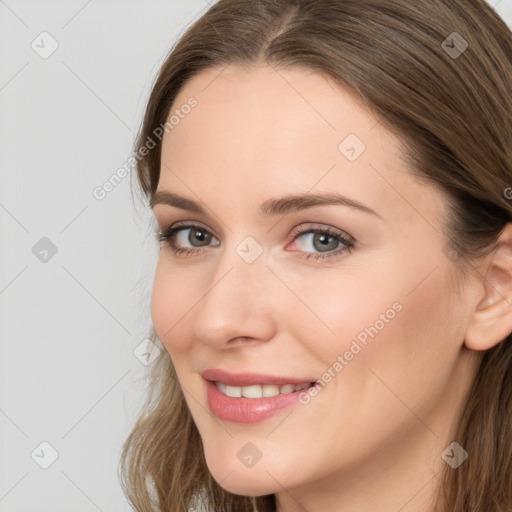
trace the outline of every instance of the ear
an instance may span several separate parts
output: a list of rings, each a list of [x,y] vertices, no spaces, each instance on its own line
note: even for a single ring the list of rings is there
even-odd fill
[[[466,333],[465,344],[468,349],[476,351],[488,350],[502,341],[512,332],[512,223],[508,223],[502,231],[498,239],[498,244],[495,250],[488,256],[488,260],[483,268],[482,279],[483,290],[479,297],[479,301],[471,318]]]

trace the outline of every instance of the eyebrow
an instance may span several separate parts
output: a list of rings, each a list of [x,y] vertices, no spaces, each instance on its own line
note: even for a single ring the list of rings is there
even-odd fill
[[[261,212],[265,215],[270,216],[288,213],[318,206],[331,205],[338,205],[350,207],[376,216],[382,218],[376,211],[356,201],[334,192],[327,192],[325,193],[288,195],[280,198],[272,198],[263,202],[260,207]],[[171,192],[165,191],[156,192],[151,199],[149,205],[151,209],[160,204],[172,206],[198,214],[206,214],[205,210],[197,203],[192,200]]]

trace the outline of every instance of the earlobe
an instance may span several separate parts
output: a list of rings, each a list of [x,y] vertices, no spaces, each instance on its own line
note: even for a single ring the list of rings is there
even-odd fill
[[[508,223],[502,231],[498,239],[498,244],[495,250],[488,256],[489,260],[483,268],[482,279],[482,292],[477,303],[466,332],[465,345],[469,350],[480,351],[487,350],[498,344],[512,332],[512,223]]]

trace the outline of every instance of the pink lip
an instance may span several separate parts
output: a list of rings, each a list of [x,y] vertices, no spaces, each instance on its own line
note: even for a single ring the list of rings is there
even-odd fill
[[[254,423],[262,421],[275,415],[285,408],[297,403],[300,391],[287,394],[282,394],[272,397],[264,397],[255,399],[245,398],[244,397],[238,398],[229,397],[221,392],[212,381],[205,381],[207,390],[208,405],[212,413],[217,417],[222,420],[238,423]]]
[[[221,369],[207,369],[200,374],[206,380],[214,382],[221,382],[228,385],[241,387],[243,386],[271,384],[281,386],[287,384],[300,384],[313,382],[317,379],[299,379],[291,377],[287,377],[275,376],[251,373],[243,373],[233,374]]]
[[[301,384],[307,382],[314,382],[314,379],[310,380],[245,373],[241,374],[231,374],[222,370],[208,369],[201,374],[205,380],[208,405],[212,413],[221,420],[247,424],[262,421],[275,415],[298,402],[299,394],[304,390],[285,394],[280,394],[273,397],[265,397],[253,399],[243,397],[237,398],[227,396],[218,389],[214,382],[220,382],[232,386],[242,386],[270,384],[281,386],[287,384]]]

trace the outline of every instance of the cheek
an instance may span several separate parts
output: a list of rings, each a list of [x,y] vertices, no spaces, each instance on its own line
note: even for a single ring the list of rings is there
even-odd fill
[[[151,306],[151,314],[154,327],[159,338],[171,356],[176,353],[187,349],[188,344],[184,329],[192,313],[191,309],[197,300],[193,294],[194,287],[189,275],[176,269],[170,269],[165,260],[165,256],[161,256],[158,262],[154,277]]]
[[[464,335],[464,320],[460,305],[453,290],[447,284],[447,280],[440,271],[433,274],[407,297],[404,300],[404,309],[398,327],[400,339],[396,341],[398,355],[406,360],[407,370],[413,380],[415,375],[427,382],[434,382],[434,378],[440,382],[448,378],[450,370],[454,365],[462,347]],[[389,365],[394,364],[389,360]]]
[[[430,262],[422,262],[418,259],[415,265],[389,266],[385,269],[363,272],[355,268],[341,276],[331,274],[325,279],[302,279],[302,285],[295,288],[297,295],[307,299],[307,308],[294,309],[294,334],[314,357],[316,370],[321,372],[325,381],[333,381],[333,375],[343,375],[343,385],[351,388],[373,390],[368,396],[382,396],[382,383],[370,370],[383,377],[393,389],[400,390],[414,402],[419,396],[410,393],[422,387],[427,394],[429,386],[441,386],[448,378],[460,348],[457,342],[463,328],[453,289],[448,285],[447,270],[440,264],[436,270],[422,282],[421,276],[426,276],[434,265]],[[431,382],[434,368],[437,383]]]
[[[440,267],[416,288],[414,284],[421,281],[420,273],[412,273],[396,286],[392,294],[388,294],[390,304],[395,300],[400,303],[402,309],[384,325],[375,321],[380,313],[386,314],[387,303],[383,303],[375,310],[372,318],[368,317],[368,324],[373,323],[373,336],[369,336],[366,345],[357,357],[358,361],[349,372],[357,382],[357,387],[364,390],[361,405],[367,415],[377,421],[389,421],[389,427],[406,420],[412,410],[421,418],[428,418],[436,406],[443,402],[442,398],[449,385],[462,343],[460,338],[462,320],[453,291],[448,285],[444,269]],[[379,296],[384,291],[376,291]]]
[[[396,281],[394,287],[382,277],[373,279],[361,269],[344,269],[341,273],[331,272],[322,276],[314,275],[304,275],[293,283],[296,295],[301,298],[304,305],[290,299],[288,310],[293,313],[290,317],[296,335],[322,363],[327,369],[338,357],[348,351],[347,358],[352,358],[357,353],[360,360],[364,358],[364,350],[373,338],[380,337],[398,317],[403,309]]]

